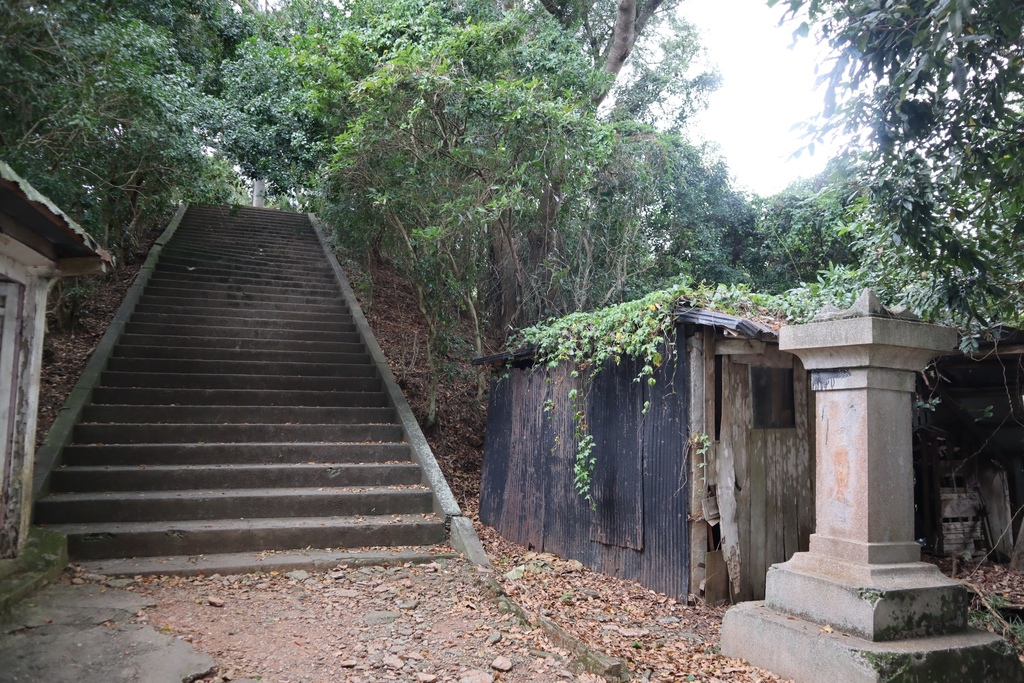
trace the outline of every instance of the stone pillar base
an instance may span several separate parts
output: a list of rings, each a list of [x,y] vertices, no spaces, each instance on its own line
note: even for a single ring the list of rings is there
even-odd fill
[[[801,683],[959,683],[976,682],[1024,683],[1024,672],[1012,647],[1001,638],[988,632],[969,629],[953,634],[886,642],[874,642],[857,638],[768,608],[761,602],[747,602],[732,607],[726,612],[721,633],[722,652],[727,656],[745,659],[752,665],[770,670],[784,678]]]
[[[766,579],[766,605],[774,610],[814,622],[857,637],[873,641],[886,641],[940,635],[965,629],[969,596],[961,583],[945,576],[933,565],[921,562],[879,565],[867,565],[846,562],[813,553],[797,553],[788,562],[770,567]]]

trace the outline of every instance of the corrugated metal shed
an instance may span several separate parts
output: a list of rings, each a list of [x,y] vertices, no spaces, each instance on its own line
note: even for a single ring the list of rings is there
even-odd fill
[[[683,599],[689,594],[689,538],[687,522],[690,465],[687,426],[685,340],[680,337],[675,354],[656,371],[656,384],[634,381],[641,369],[639,362],[608,363],[590,383],[588,392],[567,367],[515,372],[492,383],[481,491],[481,520],[521,545],[579,560],[597,571],[638,581],[648,587]],[[594,454],[596,459],[593,489],[596,506],[593,510],[574,490],[573,477],[576,448],[576,424],[569,392],[575,389],[584,397],[588,424],[595,441]]]

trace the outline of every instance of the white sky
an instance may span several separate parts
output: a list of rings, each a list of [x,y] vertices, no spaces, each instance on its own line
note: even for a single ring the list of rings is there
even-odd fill
[[[777,26],[786,2],[769,9],[765,0],[685,0],[681,7],[683,15],[699,29],[711,64],[716,65],[722,77],[722,88],[711,96],[709,109],[690,124],[691,137],[717,142],[739,187],[766,196],[780,191],[796,178],[813,176],[822,169],[835,150],[818,147],[812,157],[804,152],[799,158],[791,158],[793,153],[804,145],[799,132],[791,130],[792,125],[816,116],[822,110],[823,90],[815,90],[815,64],[822,52],[811,39],[801,39],[791,50],[793,25]]]

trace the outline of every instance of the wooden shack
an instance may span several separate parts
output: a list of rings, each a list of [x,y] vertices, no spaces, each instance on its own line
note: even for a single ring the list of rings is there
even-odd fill
[[[59,277],[100,273],[112,262],[110,256],[76,224],[23,180],[6,164],[0,162],[0,560],[16,557],[27,536],[31,505],[34,447],[47,295],[50,285]]]
[[[480,519],[505,537],[529,548],[579,560],[596,571],[633,580],[681,600],[699,594],[713,601],[763,598],[766,568],[806,548],[814,523],[813,409],[807,374],[796,357],[778,350],[774,328],[764,324],[681,304],[675,311],[675,351],[656,372],[654,385],[635,381],[640,367],[631,361],[608,365],[590,381],[573,376],[571,367],[535,368],[529,351],[478,360],[501,368],[491,386],[480,501]],[[573,488],[578,409],[583,409],[594,443],[593,508]]]
[[[989,556],[1000,560],[1013,559],[1016,567],[1024,568],[1024,391],[1024,332],[1011,329],[995,330],[996,340],[983,341],[974,352],[951,354],[938,359],[933,370],[921,384],[917,428],[915,432],[915,465],[917,534],[926,549],[937,555]]]

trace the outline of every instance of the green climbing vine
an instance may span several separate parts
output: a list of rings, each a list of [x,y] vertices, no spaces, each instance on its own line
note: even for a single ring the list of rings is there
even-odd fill
[[[851,305],[860,289],[856,287],[807,287],[780,295],[758,294],[745,285],[677,286],[654,292],[640,299],[589,312],[576,313],[521,330],[510,342],[510,349],[533,348],[535,361],[539,367],[552,369],[563,363],[569,364],[572,378],[581,378],[582,389],[573,388],[566,394],[574,424],[575,447],[574,488],[593,508],[595,504],[592,488],[595,443],[587,421],[587,391],[593,379],[609,360],[619,364],[624,357],[639,361],[640,369],[634,381],[656,385],[655,371],[675,354],[674,332],[674,310],[681,303],[757,320],[775,326],[785,322],[806,320],[826,302],[845,307]],[[554,400],[545,402],[545,410],[551,415]],[[643,409],[645,414],[650,405],[647,401]]]

